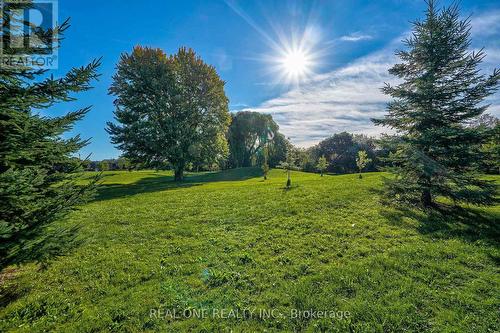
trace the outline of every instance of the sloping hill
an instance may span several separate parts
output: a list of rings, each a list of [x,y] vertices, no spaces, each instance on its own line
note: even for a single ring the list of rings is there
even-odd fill
[[[97,198],[61,223],[68,226],[82,224],[79,237],[85,242],[66,256],[58,258],[44,271],[32,266],[23,267],[2,288],[3,292],[9,291],[10,303],[0,310],[0,331],[39,332],[136,332],[149,331],[186,332],[295,331],[360,332],[443,331],[483,332],[499,330],[498,317],[500,286],[498,267],[500,208],[460,210],[454,213],[429,215],[413,211],[400,212],[381,208],[374,190],[380,186],[382,173],[371,173],[358,180],[357,175],[325,176],[295,172],[292,177],[293,189],[284,190],[285,176],[282,170],[272,170],[269,180],[263,182],[258,169],[238,169],[224,172],[189,175],[185,183],[174,183],[169,172],[108,172]]]

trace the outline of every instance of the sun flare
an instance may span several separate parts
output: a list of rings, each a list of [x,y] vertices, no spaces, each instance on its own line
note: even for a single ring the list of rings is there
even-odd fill
[[[287,74],[295,78],[299,78],[310,70],[311,61],[308,55],[304,52],[300,50],[294,50],[286,53],[282,60],[282,65]]]
[[[292,34],[289,36],[280,35],[278,39],[280,43],[274,43],[272,47],[275,53],[268,58],[271,64],[270,69],[273,73],[275,82],[279,84],[292,85],[298,86],[313,78],[320,65],[321,59],[325,54],[324,50],[318,48],[319,33],[310,28],[302,34]]]

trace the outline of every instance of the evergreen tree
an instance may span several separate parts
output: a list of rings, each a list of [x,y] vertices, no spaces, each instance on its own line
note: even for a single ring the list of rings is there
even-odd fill
[[[395,178],[385,180],[386,197],[389,201],[416,205],[431,206],[435,203],[435,198],[441,196],[449,198],[455,202],[464,202],[476,204],[491,204],[494,200],[495,187],[492,183],[479,179],[476,174],[477,164],[482,158],[479,147],[488,136],[485,132],[467,125],[483,113],[488,107],[481,102],[497,89],[500,71],[495,69],[492,75],[486,77],[478,72],[478,66],[485,56],[484,51],[470,52],[470,20],[461,20],[457,5],[439,10],[435,8],[435,1],[429,0],[425,20],[414,22],[412,36],[405,40],[406,50],[396,52],[402,62],[393,66],[389,72],[402,80],[400,84],[393,86],[386,84],[382,92],[393,97],[387,108],[388,114],[382,119],[373,120],[378,125],[383,125],[395,129],[399,135],[398,149],[389,158]]]
[[[213,165],[229,154],[225,134],[230,121],[227,98],[224,91],[225,82],[220,79],[214,67],[206,64],[191,49],[181,48],[175,55],[167,56],[162,50],[136,46],[131,54],[122,54],[113,83],[109,90],[112,95],[116,96],[115,105],[115,118],[120,124],[108,123],[107,130],[114,144],[124,152],[123,156],[136,163],[141,162],[150,165],[164,165],[169,164],[173,166],[176,180],[182,180],[185,167],[191,162],[200,164]]]
[[[10,264],[18,264],[32,260],[43,261],[58,253],[67,245],[66,241],[74,236],[70,230],[57,229],[51,222],[63,216],[87,199],[92,191],[96,178],[87,186],[77,186],[74,177],[82,168],[82,161],[72,156],[89,142],[77,136],[62,139],[62,134],[70,130],[75,122],[83,118],[90,108],[84,108],[59,117],[49,117],[40,115],[39,110],[51,108],[55,103],[75,100],[72,94],[90,89],[89,82],[98,77],[96,73],[100,61],[95,61],[87,66],[70,70],[63,78],[46,77],[46,71],[27,68],[19,69],[0,67],[0,257],[0,270]],[[68,28],[67,21],[57,29],[59,36]],[[51,39],[52,33],[41,34]]]

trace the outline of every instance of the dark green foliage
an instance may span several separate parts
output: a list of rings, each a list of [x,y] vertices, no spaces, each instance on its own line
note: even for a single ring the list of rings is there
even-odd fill
[[[116,165],[117,169],[122,170],[130,170],[132,166],[129,160],[125,158],[121,157],[123,158],[119,158],[116,162]]]
[[[488,138],[484,144],[480,147],[483,157],[479,163],[481,171],[490,174],[500,174],[500,119],[488,114],[484,114],[476,120],[471,126],[488,133]]]
[[[228,108],[228,100],[224,91],[224,82],[219,77],[214,67],[206,64],[190,49],[181,48],[176,54],[167,57],[161,49],[135,47],[131,54],[122,54],[113,83],[109,90],[111,94],[117,97],[115,101],[115,117],[119,124],[108,122],[107,130],[110,134],[114,144],[124,152],[124,156],[136,163],[142,163],[157,168],[170,164],[174,169],[177,180],[182,180],[184,171],[189,163],[212,165],[225,158],[227,154],[227,144],[225,135],[230,119]]]
[[[100,162],[99,163],[98,165],[99,171],[106,171],[110,170],[110,165],[108,161],[104,160]]]
[[[282,137],[279,137],[278,126],[273,120],[271,115],[256,112],[242,111],[232,116],[232,120],[227,134],[229,146],[229,165],[233,167],[247,167],[254,166],[258,158],[262,159],[262,153],[264,146],[268,145],[270,155],[274,155],[274,151],[280,149],[280,147],[274,147],[275,144],[280,144]],[[276,137],[277,139],[276,143],[273,142]]]
[[[477,178],[476,172],[483,155],[480,146],[485,143],[489,135],[488,131],[476,127],[472,127],[468,124],[482,114],[488,106],[481,102],[497,89],[500,71],[496,70],[489,77],[479,74],[478,67],[485,55],[482,51],[469,53],[470,39],[470,20],[461,20],[457,5],[437,11],[434,1],[429,1],[425,20],[414,22],[412,36],[405,41],[407,50],[396,52],[402,62],[393,66],[389,72],[402,80],[400,84],[393,86],[387,84],[382,91],[394,98],[388,105],[388,114],[382,119],[373,120],[378,125],[383,125],[395,129],[400,136],[396,152],[390,155],[389,162],[393,165],[389,170],[395,174],[395,178],[386,180],[386,199],[391,202],[427,206],[432,206],[436,197],[443,196],[457,202],[464,202],[476,204],[490,204],[494,202],[495,185]]]
[[[491,135],[489,139],[481,147],[481,151],[485,157],[482,161],[483,171],[487,173],[496,174],[500,174],[500,122],[497,122],[494,128],[491,129]]]
[[[363,135],[355,135],[345,132],[334,134],[334,135],[322,141],[316,146],[311,149],[311,155],[315,157],[311,158],[316,161],[313,165],[315,168],[318,158],[324,155],[328,163],[328,171],[334,173],[354,173],[358,171],[356,160],[358,151],[363,150],[367,152],[368,156],[371,160],[366,166],[366,171],[376,171],[376,166],[375,161],[377,161],[376,157],[377,153],[374,139]]]
[[[316,172],[317,160],[315,156],[312,152],[313,150],[310,148],[306,148],[308,149],[297,147],[293,147],[292,150],[296,160],[297,167],[301,170],[309,172]]]
[[[365,135],[342,132],[325,139],[315,146],[306,149],[292,146],[287,142],[283,142],[282,156],[281,160],[286,160],[287,147],[292,150],[295,157],[297,166],[300,170],[308,172],[315,172],[319,170],[318,165],[320,158],[324,156],[326,160],[326,167],[323,171],[340,174],[345,173],[353,173],[358,172],[356,161],[358,151],[363,150],[368,154],[369,160],[366,166],[366,171],[376,171],[381,164],[380,155],[387,153],[380,145],[376,144],[376,140]]]
[[[82,169],[82,161],[71,156],[87,144],[88,140],[83,140],[78,136],[63,139],[61,135],[71,129],[74,123],[84,117],[90,108],[78,110],[59,117],[43,117],[35,110],[50,109],[55,103],[75,100],[72,94],[90,89],[90,81],[97,78],[96,72],[100,61],[95,61],[87,66],[70,70],[64,77],[56,79],[51,76],[42,80],[45,71],[25,69],[20,71],[0,69],[0,257],[0,270],[9,264],[20,263],[35,260],[44,261],[54,254],[59,253],[73,235],[71,231],[54,228],[51,222],[63,216],[77,205],[85,201],[91,193],[96,179],[87,186],[77,186],[74,181],[74,175]],[[69,26],[65,23],[59,29],[60,34]]]
[[[268,146],[269,150],[269,164],[271,168],[275,167],[282,161],[286,159],[287,151],[291,145],[288,139],[284,135],[280,133],[276,133],[271,142],[270,141]]]
[[[120,158],[116,159],[106,159],[99,161],[82,160],[82,163],[86,171],[92,171],[113,170],[125,170],[140,169],[140,165],[136,164],[132,164],[130,160],[121,156]]]

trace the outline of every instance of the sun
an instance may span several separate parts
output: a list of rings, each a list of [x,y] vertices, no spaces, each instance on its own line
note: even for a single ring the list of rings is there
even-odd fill
[[[249,55],[248,59],[264,62],[266,66],[262,69],[266,72],[266,82],[261,83],[265,85],[288,87],[292,85],[296,87],[315,79],[316,75],[325,65],[326,56],[330,54],[331,48],[334,44],[330,41],[325,41],[319,22],[322,13],[312,10],[308,13],[303,13],[306,21],[301,20],[300,24],[292,24],[288,22],[283,26],[278,18],[269,19],[266,26],[261,26],[249,15],[233,1],[225,0],[226,4],[262,37],[265,52],[257,55]]]
[[[311,64],[311,60],[307,53],[301,50],[291,50],[286,52],[283,57],[281,61],[283,68],[287,75],[295,79],[298,79],[310,71]]]
[[[322,54],[316,49],[314,44],[310,44],[310,41],[314,38],[305,38],[309,35],[304,35],[307,36],[298,40],[291,38],[280,38],[281,43],[274,48],[276,53],[269,58],[272,64],[270,68],[275,74],[274,82],[295,85],[297,86],[308,81],[313,77],[318,66],[318,59]]]

